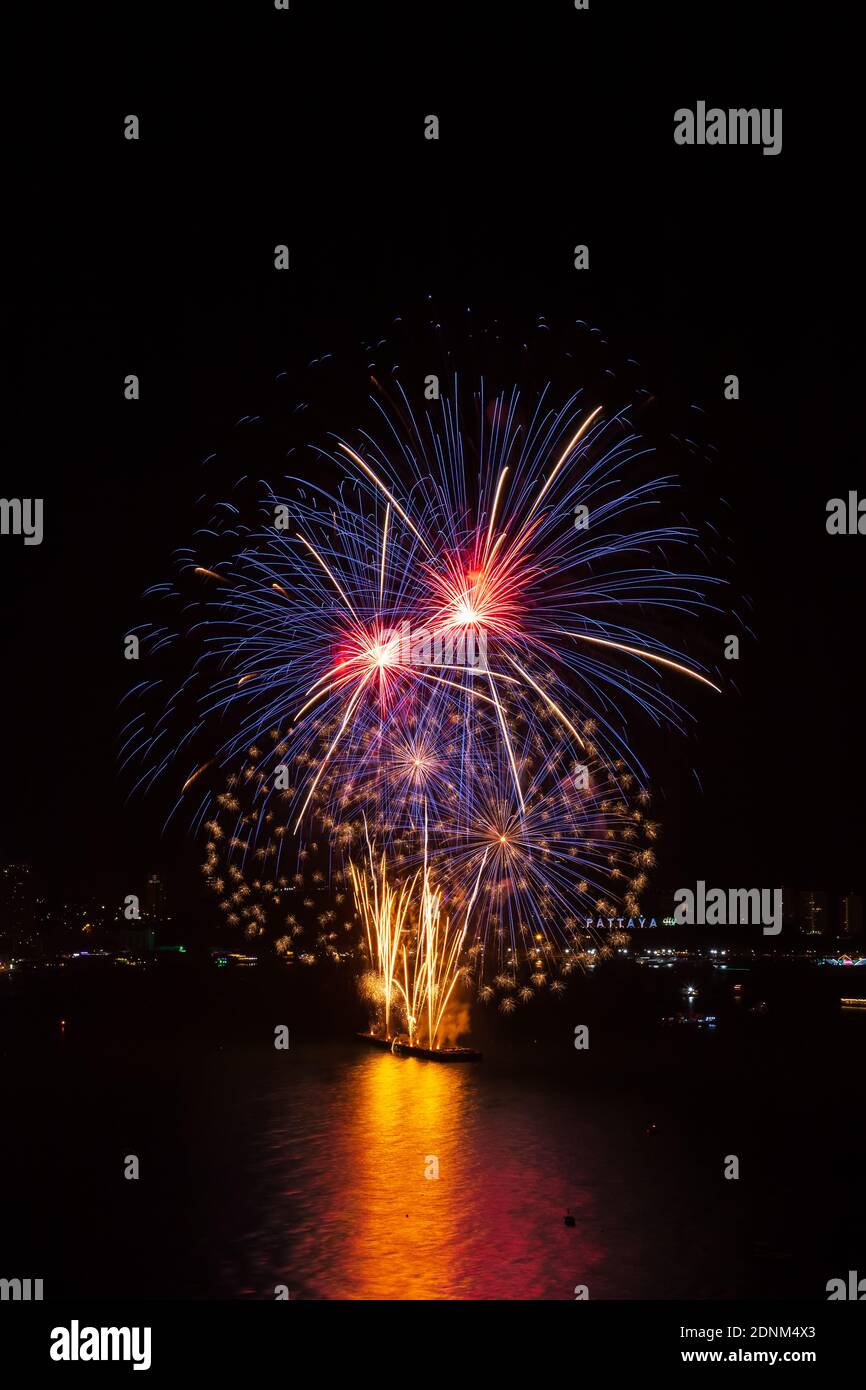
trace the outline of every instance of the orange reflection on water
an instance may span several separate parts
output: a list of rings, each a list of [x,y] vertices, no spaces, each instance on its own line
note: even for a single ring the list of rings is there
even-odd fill
[[[463,1209],[468,1181],[463,1135],[467,1077],[463,1066],[435,1064],[378,1053],[370,1057],[356,1075],[357,1091],[349,1130],[345,1137],[348,1171],[352,1173],[354,1220],[348,1236],[352,1289],[341,1296],[375,1299],[423,1299],[448,1297],[453,1283],[453,1267],[459,1242],[458,1213]]]
[[[440,1064],[356,1047],[313,1051],[303,1058],[291,1082],[277,1088],[275,1124],[262,1135],[259,1179],[272,1189],[260,1202],[261,1224],[244,1238],[243,1263],[249,1273],[241,1287],[267,1290],[285,1282],[293,1297],[356,1300],[572,1299],[576,1284],[591,1284],[594,1296],[605,1297],[611,1278],[600,1274],[611,1235],[622,1249],[635,1252],[632,1207],[641,1190],[626,1188],[610,1172],[618,1163],[616,1142],[604,1140],[586,1102],[558,1084],[547,1085],[536,1070],[522,1076],[480,1064]],[[563,1218],[569,1207],[576,1225],[566,1228]]]

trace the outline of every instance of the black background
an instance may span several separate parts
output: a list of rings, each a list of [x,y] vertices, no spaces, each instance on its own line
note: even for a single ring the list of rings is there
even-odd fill
[[[702,405],[736,523],[739,591],[751,598],[755,641],[744,642],[733,692],[701,709],[695,737],[642,748],[663,801],[660,883],[791,884],[840,892],[863,888],[862,609],[866,538],[826,535],[826,501],[865,486],[860,419],[862,297],[854,211],[860,158],[852,90],[838,66],[848,46],[812,7],[619,5],[480,6],[303,4],[279,13],[264,2],[177,17],[131,9],[102,22],[40,12],[40,28],[13,50],[19,79],[5,136],[11,152],[6,216],[15,237],[6,265],[8,385],[2,495],[45,497],[45,540],[39,548],[2,538],[3,786],[0,853],[25,858],[66,886],[122,884],[180,853],[180,840],[158,841],[163,806],[130,805],[116,772],[117,702],[128,678],[121,637],[140,616],[141,590],[168,573],[171,548],[188,542],[203,459],[240,416],[260,410],[274,372],[367,338],[432,292],[446,323],[465,310],[529,322],[539,313],[601,324],[624,356],[638,356],[654,389],[682,406]],[[679,148],[673,142],[673,111],[703,98],[710,105],[784,107],[783,153],[767,158],[756,148]],[[273,246],[290,244],[292,271],[273,271]],[[123,140],[123,117],[134,111],[141,119],[140,142]],[[141,375],[142,401],[123,400],[126,373]],[[573,245],[590,245],[590,272],[573,270]],[[742,399],[723,401],[723,378],[738,374]],[[440,141],[423,140],[426,114],[440,116]]]

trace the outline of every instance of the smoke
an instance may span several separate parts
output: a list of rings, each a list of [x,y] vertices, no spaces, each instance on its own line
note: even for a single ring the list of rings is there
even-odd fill
[[[468,1000],[458,999],[455,991],[447,1005],[437,1037],[438,1045],[451,1046],[457,1046],[464,1040],[468,1040],[471,1028],[471,1005]]]
[[[471,1028],[471,1002],[459,997],[456,988],[446,1007],[436,1038],[438,1046],[456,1046],[469,1039]],[[372,969],[361,974],[357,982],[359,995],[375,1012],[374,1027],[384,1030],[384,986],[381,976]],[[409,1031],[402,1000],[395,997],[392,1001],[391,1018],[391,1033]],[[417,1040],[426,1046],[426,1013],[419,1020]]]

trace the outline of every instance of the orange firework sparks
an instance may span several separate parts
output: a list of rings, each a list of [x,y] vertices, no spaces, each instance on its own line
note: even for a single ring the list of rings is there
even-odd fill
[[[443,892],[433,884],[425,852],[424,866],[401,885],[390,878],[386,853],[377,856],[367,839],[367,866],[363,870],[351,862],[349,866],[357,910],[364,924],[371,969],[379,987],[374,993],[382,1001],[385,1037],[391,1038],[392,1017],[397,1010],[403,1015],[411,1045],[418,1040],[426,1024],[426,1046],[435,1048],[443,1019],[463,967],[462,956],[470,915],[477,894],[480,872],[473,891],[457,926],[443,910]]]

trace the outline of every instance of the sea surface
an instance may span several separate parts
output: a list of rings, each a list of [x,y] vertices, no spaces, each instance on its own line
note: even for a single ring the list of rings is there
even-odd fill
[[[866,1142],[863,1107],[866,1018],[839,1010],[839,980],[817,971],[752,971],[736,978],[682,967],[656,976],[632,965],[577,982],[564,1001],[544,1001],[512,1019],[473,1006],[473,1039],[486,1053],[481,1063],[447,1066],[380,1053],[353,1037],[363,1013],[335,1010],[327,984],[269,972],[157,971],[49,972],[0,987],[0,1100],[2,1107],[3,1276],[43,1277],[47,1296],[272,1299],[281,1285],[293,1299],[571,1300],[584,1287],[591,1299],[821,1297],[827,1280],[866,1265]],[[720,1009],[715,1030],[661,1024],[696,979],[701,1007]],[[290,1028],[289,1050],[274,1050],[274,1027]],[[589,1051],[574,1048],[574,1029],[589,1026]],[[724,1178],[731,1155],[739,1160],[739,1179]],[[139,1178],[124,1178],[130,1155],[138,1158]]]

